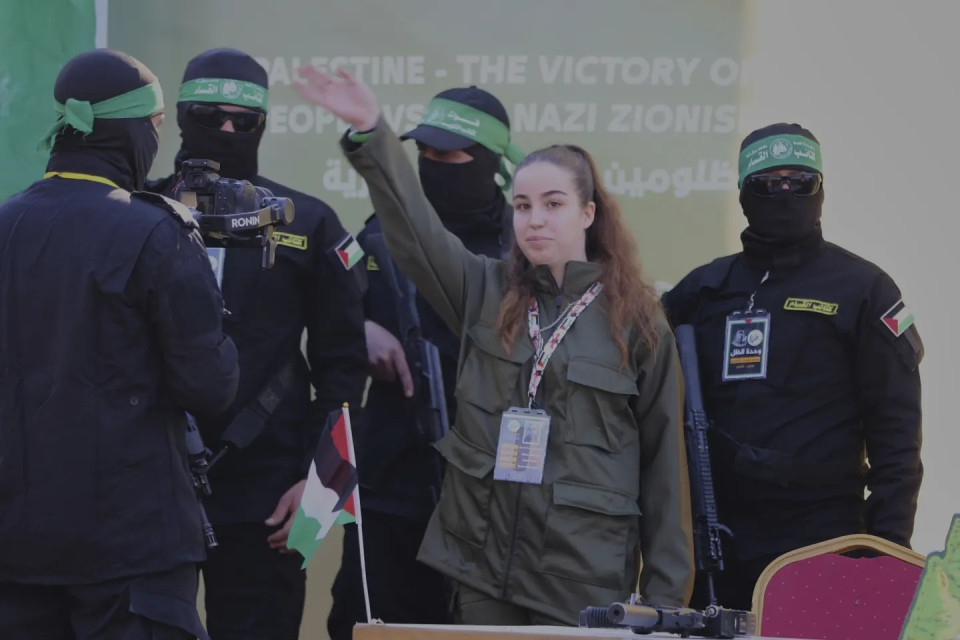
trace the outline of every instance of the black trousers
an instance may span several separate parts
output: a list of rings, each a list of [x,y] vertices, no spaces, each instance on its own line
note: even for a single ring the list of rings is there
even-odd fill
[[[714,585],[717,601],[722,607],[748,611],[752,609],[752,600],[754,588],[760,575],[767,566],[781,554],[775,554],[743,561],[725,551],[724,562],[724,570],[714,577]],[[696,578],[694,591],[691,600],[691,606],[698,609],[703,609],[709,604],[709,600],[706,576],[698,572]]]
[[[389,623],[447,624],[451,622],[450,607],[445,577],[417,561],[416,557],[427,523],[397,516],[365,510],[363,516],[365,557],[372,616]],[[327,624],[330,640],[351,640],[354,623],[367,622],[362,588],[357,527],[351,524],[345,526],[342,563],[332,588],[333,602]]]
[[[197,578],[196,565],[188,564],[166,572],[117,579],[91,585],[57,586],[0,583],[0,640],[40,639],[49,640],[166,640],[207,639],[196,610]]]
[[[297,553],[283,554],[268,547],[267,538],[276,529],[256,522],[214,526],[219,546],[208,550],[208,560],[202,565],[208,631],[213,640],[297,640],[304,607],[306,584],[306,572],[300,568],[304,559]]]
[[[720,605],[728,608],[751,610],[754,588],[760,575],[769,564],[786,552],[829,539],[862,531],[862,498],[843,498],[828,500],[807,500],[794,504],[752,503],[749,510],[745,504],[725,518],[725,522],[739,537],[739,542],[723,537],[724,570],[715,579],[716,594]],[[708,599],[703,577],[698,574],[691,605],[705,605]],[[798,489],[797,500],[804,497]]]

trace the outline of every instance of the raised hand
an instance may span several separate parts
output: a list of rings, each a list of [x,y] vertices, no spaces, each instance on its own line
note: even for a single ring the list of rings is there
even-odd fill
[[[304,66],[297,69],[298,74],[306,81],[297,85],[298,90],[303,98],[318,104],[349,124],[357,131],[367,131],[375,127],[379,114],[379,107],[376,97],[367,85],[356,79],[343,69],[338,69],[335,75],[330,75],[310,66]]]

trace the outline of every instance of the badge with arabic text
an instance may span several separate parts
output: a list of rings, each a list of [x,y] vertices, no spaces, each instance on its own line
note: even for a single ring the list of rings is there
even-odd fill
[[[760,309],[754,312],[735,312],[726,318],[722,380],[729,381],[755,379],[765,379],[767,375],[767,360],[769,349],[770,315]]]
[[[495,480],[540,484],[542,480],[550,423],[550,417],[542,410],[512,407],[502,414],[494,475]]]

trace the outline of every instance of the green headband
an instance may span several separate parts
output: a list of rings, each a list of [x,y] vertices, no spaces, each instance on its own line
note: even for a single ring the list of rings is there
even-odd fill
[[[179,102],[202,102],[228,104],[267,111],[268,95],[267,89],[255,83],[233,79],[209,78],[200,78],[185,82],[180,85],[179,96]]]
[[[93,132],[94,120],[98,118],[104,119],[141,118],[153,116],[164,109],[163,95],[159,82],[155,81],[150,84],[120,95],[95,103],[69,98],[63,103],[55,102],[55,110],[58,115],[57,120],[45,136],[44,141],[49,148],[53,146],[56,136],[68,125],[85,134]]]
[[[742,150],[739,156],[739,177],[738,186],[742,185],[743,180],[750,174],[770,168],[791,165],[797,165],[805,167],[822,174],[822,161],[819,143],[801,135],[775,135],[758,140]]]
[[[516,166],[526,155],[524,151],[510,140],[510,132],[509,127],[492,115],[462,103],[436,97],[429,103],[427,111],[420,124],[445,130],[472,140],[508,160]],[[499,173],[505,180],[504,189],[508,189],[511,183],[511,175],[501,157]]]

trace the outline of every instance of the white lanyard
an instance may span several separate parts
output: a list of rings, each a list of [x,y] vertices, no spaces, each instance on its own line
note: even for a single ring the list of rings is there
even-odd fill
[[[528,308],[528,324],[529,334],[535,349],[535,362],[528,388],[528,406],[532,407],[543,373],[550,358],[572,325],[579,316],[601,291],[603,287],[602,283],[596,281],[563,316],[558,327],[551,338],[545,342],[541,341],[538,304],[535,297]]]
[[[769,276],[770,272],[768,269],[763,276],[757,288],[750,295],[746,312],[749,313],[753,311],[754,306],[754,302],[755,296],[760,286],[764,284]]]

